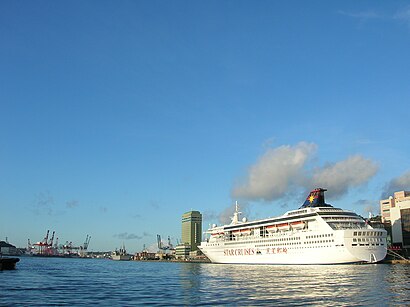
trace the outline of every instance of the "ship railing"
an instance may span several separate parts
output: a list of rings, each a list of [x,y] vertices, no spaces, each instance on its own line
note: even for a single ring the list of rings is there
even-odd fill
[[[308,229],[300,229],[296,230],[292,230],[280,231],[278,232],[266,234],[265,236],[261,235],[255,235],[233,236],[225,236],[218,238],[212,238],[212,242],[244,242],[253,240],[258,239],[265,239],[272,238],[281,237],[285,235],[296,235],[302,233],[312,231]]]

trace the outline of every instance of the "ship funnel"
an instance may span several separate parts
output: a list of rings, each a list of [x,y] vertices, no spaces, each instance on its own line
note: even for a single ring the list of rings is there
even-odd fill
[[[313,190],[312,190],[307,198],[303,204],[301,208],[314,207],[333,207],[330,205],[325,203],[325,201],[324,192],[328,190],[321,188],[317,188]]]

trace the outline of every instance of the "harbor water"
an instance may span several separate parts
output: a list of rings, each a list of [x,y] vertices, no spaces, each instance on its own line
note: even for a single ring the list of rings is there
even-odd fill
[[[397,264],[337,265],[315,265],[293,266],[265,265],[227,265],[202,263],[140,262],[129,261],[125,262],[99,259],[81,259],[22,257],[15,271],[0,271],[0,306],[45,306],[49,305],[70,306],[90,305],[123,306],[155,305],[162,306],[194,306],[211,305],[258,306],[262,305],[301,306],[311,305],[334,306],[410,306],[410,266]]]

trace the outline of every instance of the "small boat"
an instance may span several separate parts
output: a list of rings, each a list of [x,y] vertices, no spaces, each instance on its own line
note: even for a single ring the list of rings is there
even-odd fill
[[[15,269],[16,265],[16,263],[20,261],[20,259],[18,258],[0,258],[0,271],[5,270],[11,270]]]
[[[124,243],[123,246],[123,247],[118,250],[116,249],[113,253],[112,251],[111,259],[114,260],[128,261],[131,260],[131,256],[127,254]]]

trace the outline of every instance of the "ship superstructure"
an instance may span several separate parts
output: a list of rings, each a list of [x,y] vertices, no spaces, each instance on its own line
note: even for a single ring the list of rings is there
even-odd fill
[[[220,226],[214,225],[206,231],[208,238],[198,247],[212,262],[219,263],[285,264],[334,264],[363,262],[374,263],[384,259],[387,252],[386,236],[387,232],[383,229],[376,229],[367,224],[365,220],[353,212],[334,207],[325,203],[324,196],[325,189],[319,188],[310,192],[305,202],[299,209],[290,211],[281,216],[254,221],[240,220],[240,212],[237,204],[231,224]]]

